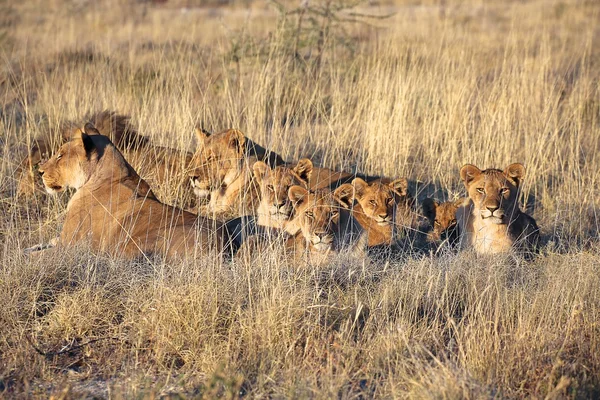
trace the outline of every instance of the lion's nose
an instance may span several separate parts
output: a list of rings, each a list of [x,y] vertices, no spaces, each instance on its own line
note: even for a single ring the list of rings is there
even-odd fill
[[[493,213],[497,210],[498,210],[499,207],[497,206],[486,206],[487,209],[492,213]]]
[[[379,216],[380,218],[385,220],[388,216],[387,214],[379,214]]]
[[[40,176],[43,176],[44,174],[44,170],[40,168],[38,168],[38,174],[39,172]]]

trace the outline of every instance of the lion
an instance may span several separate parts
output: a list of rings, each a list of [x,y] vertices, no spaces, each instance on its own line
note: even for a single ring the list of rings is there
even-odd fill
[[[461,178],[467,190],[470,201],[467,205],[459,207],[457,218],[461,235],[461,247],[473,247],[477,253],[493,254],[507,251],[516,246],[523,249],[531,249],[537,246],[539,238],[539,229],[534,219],[520,210],[517,202],[520,185],[525,175],[525,167],[519,163],[509,164],[504,171],[497,169],[487,169],[482,171],[476,166],[469,164],[462,167],[460,171]]]
[[[128,161],[140,172],[142,177],[154,188],[161,188],[169,186],[181,186],[187,178],[185,171],[193,155],[187,152],[164,147],[154,146],[148,138],[138,133],[130,124],[130,117],[106,110],[92,115],[86,118],[101,134],[108,137],[111,141],[125,156]],[[37,169],[41,161],[46,158],[63,143],[69,141],[72,136],[79,133],[81,126],[73,122],[64,122],[60,127],[58,136],[50,132],[33,140],[27,155],[21,161],[17,173],[17,197],[29,197],[38,191],[43,191],[43,185]],[[190,193],[184,193],[185,200],[188,204],[194,199],[190,189]],[[183,185],[184,191],[188,187]]]
[[[283,250],[285,255],[297,262],[315,266],[324,265],[334,254],[346,253],[359,257],[365,256],[367,238],[363,229],[353,216],[349,209],[353,197],[352,189],[349,185],[341,186],[335,190],[323,189],[312,191],[303,186],[295,185],[288,188],[288,197],[294,209],[294,217],[286,223],[282,230],[275,230],[271,229],[263,230],[257,235],[246,238],[238,252],[238,256],[246,256],[257,252],[273,244],[268,239],[275,237],[283,238]]]
[[[354,193],[354,198],[357,204],[353,206],[352,211],[354,216],[368,235],[368,246],[392,245],[395,240],[398,226],[411,225],[411,209],[413,201],[407,190],[409,182],[404,178],[397,179],[389,182],[378,180],[368,183],[361,178],[355,178],[352,182]]]
[[[38,168],[48,194],[61,192],[70,187],[76,190],[67,206],[65,220],[56,246],[69,246],[81,242],[88,242],[94,250],[105,252],[113,256],[131,259],[160,253],[169,259],[198,254],[207,255],[212,250],[221,252],[223,243],[223,230],[207,219],[161,203],[156,197],[150,187],[135,171],[107,136],[103,135],[89,122],[83,130],[76,131],[70,140],[61,146],[53,156]]]
[[[266,149],[250,140],[240,130],[230,129],[213,135],[201,129],[196,129],[198,145],[191,162],[188,174],[194,192],[198,198],[209,198],[208,204],[197,211],[221,219],[249,214],[253,214],[258,204],[258,186],[254,180],[252,166],[257,161],[263,161],[272,167],[284,164],[283,159],[277,154]]]
[[[301,159],[295,166],[281,165],[272,168],[267,164],[261,161],[257,161],[253,166],[254,176],[259,186],[260,192],[260,198],[256,213],[258,225],[276,228],[283,228],[285,224],[292,217],[293,207],[288,195],[289,188],[295,185],[307,188],[312,174],[313,166],[312,162],[308,159]]]
[[[422,204],[424,214],[430,224],[431,230],[427,236],[428,242],[435,243],[446,242],[453,246],[458,242],[460,236],[456,213],[460,207],[466,205],[470,199],[466,198],[461,198],[455,201],[441,202],[435,199],[430,198],[426,198]]]
[[[212,134],[200,129],[196,129],[198,146],[190,166],[189,175],[190,181],[196,195],[201,199],[208,199],[208,204],[204,207],[199,208],[198,212],[221,220],[255,214],[260,202],[260,186],[257,181],[252,167],[256,161],[262,161],[271,168],[286,164],[281,156],[253,142],[240,131],[235,129],[230,129],[220,133]],[[308,183],[309,190],[328,189],[334,189],[345,183],[351,182],[357,175],[313,166]]]

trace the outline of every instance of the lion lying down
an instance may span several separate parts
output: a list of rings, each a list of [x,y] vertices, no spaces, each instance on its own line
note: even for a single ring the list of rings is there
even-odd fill
[[[153,145],[148,137],[139,134],[131,124],[128,116],[118,114],[107,110],[90,115],[86,120],[92,123],[99,133],[108,137],[120,152],[124,154],[130,164],[136,167],[137,172],[154,188],[179,187],[184,191],[184,201],[187,206],[195,203],[193,193],[189,185],[183,185],[187,180],[187,174],[186,169],[192,158],[192,154],[185,151]],[[56,136],[49,131],[33,140],[26,156],[21,160],[17,173],[17,195],[28,197],[33,195],[37,190],[43,190],[42,180],[36,170],[43,159],[47,157],[63,143],[69,140],[80,129],[81,125],[71,122],[64,122]]]
[[[69,186],[77,190],[67,205],[65,221],[56,246],[67,246],[80,242],[88,242],[93,249],[115,256],[129,259],[152,254],[161,254],[170,258],[193,255],[206,255],[210,250],[221,251],[223,242],[222,229],[215,226],[213,221],[161,203],[156,198],[148,185],[127,162],[108,137],[101,135],[91,124],[87,124],[83,132],[79,130],[46,162],[39,169],[46,190],[51,194],[63,191]]]

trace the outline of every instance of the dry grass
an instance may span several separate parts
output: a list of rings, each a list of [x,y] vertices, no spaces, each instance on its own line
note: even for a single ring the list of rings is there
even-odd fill
[[[392,2],[362,8],[372,13],[398,12],[393,18],[374,22],[379,28],[345,23],[346,33],[334,27],[320,49],[314,42],[300,46],[299,58],[291,54],[296,17],[279,24],[274,8],[262,3],[235,3],[224,7],[180,10],[177,0],[163,6],[125,1],[36,1],[17,3],[0,0],[0,132],[0,208],[0,394],[27,396],[149,398],[176,393],[186,396],[333,398],[600,397],[600,220],[600,48],[599,7],[594,1],[468,2]],[[463,192],[457,170],[467,161],[484,168],[522,161],[528,169],[522,197],[541,227],[545,244],[540,255],[531,261],[512,256],[480,257],[468,253],[433,256],[402,254],[378,262],[339,259],[325,269],[296,269],[267,253],[249,262],[198,261],[167,265],[160,261],[129,263],[107,259],[76,247],[56,258],[22,256],[21,249],[55,236],[67,198],[15,200],[14,163],[32,137],[66,119],[81,119],[86,113],[107,108],[131,115],[135,125],[158,144],[192,150],[194,124],[215,130],[234,126],[291,161],[306,156],[325,166],[411,179],[420,197],[433,193],[442,198]],[[177,188],[159,188],[163,201],[176,202]]]

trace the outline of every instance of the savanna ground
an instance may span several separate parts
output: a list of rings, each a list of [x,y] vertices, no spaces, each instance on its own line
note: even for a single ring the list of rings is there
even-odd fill
[[[485,397],[584,398],[600,396],[600,85],[600,4],[594,1],[402,1],[354,4],[320,0],[297,3],[174,1],[163,2],[34,0],[17,2],[0,0],[0,202],[0,392],[5,396],[151,398],[163,395],[298,398],[478,398]],[[193,126],[216,131],[233,126],[291,161],[305,156],[326,167],[411,179],[413,190],[447,199],[464,192],[457,172],[464,163],[503,168],[511,162],[523,162],[528,170],[521,200],[541,226],[543,245],[539,255],[529,261],[513,255],[480,258],[470,253],[419,255],[406,251],[391,258],[370,262],[342,258],[323,269],[297,269],[265,253],[252,263],[211,261],[126,263],[76,248],[56,256],[25,257],[22,249],[57,235],[68,195],[16,200],[15,163],[31,139],[67,119],[82,120],[86,114],[108,108],[131,115],[133,124],[160,145],[194,150]],[[177,202],[177,188],[156,188],[164,202]]]

